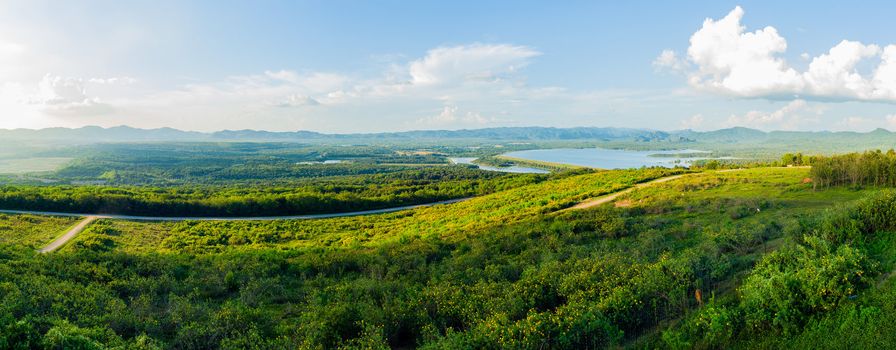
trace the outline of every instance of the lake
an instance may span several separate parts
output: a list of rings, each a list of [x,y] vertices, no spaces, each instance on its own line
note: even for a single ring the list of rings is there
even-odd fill
[[[566,164],[605,169],[620,169],[658,166],[663,167],[688,166],[695,160],[712,159],[732,159],[728,157],[720,158],[696,157],[680,158],[673,155],[680,154],[712,153],[711,152],[691,149],[667,151],[643,151],[617,150],[597,148],[574,149],[566,148],[558,149],[541,149],[511,152],[504,154],[504,156],[529,160]]]
[[[479,169],[492,171],[496,171],[514,173],[538,173],[545,174],[550,172],[543,169],[539,169],[519,166],[501,167],[497,167],[485,165],[481,165],[473,163],[473,161],[478,158],[456,157],[454,158],[449,158],[450,161],[455,164],[462,164],[475,165],[479,167]]]

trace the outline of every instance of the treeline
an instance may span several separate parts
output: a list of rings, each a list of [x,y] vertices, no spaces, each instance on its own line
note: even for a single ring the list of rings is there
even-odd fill
[[[892,150],[885,152],[879,150],[826,157],[814,157],[811,162],[811,177],[816,187],[827,187],[840,185],[863,186],[896,186],[896,151]]]
[[[159,216],[272,216],[346,212],[412,205],[480,195],[542,181],[548,176],[531,174],[522,175],[487,172],[461,166],[451,167],[435,167],[391,173],[327,179],[291,186],[238,185],[230,186],[202,185],[171,187],[133,186],[0,186],[0,209],[24,210]]]

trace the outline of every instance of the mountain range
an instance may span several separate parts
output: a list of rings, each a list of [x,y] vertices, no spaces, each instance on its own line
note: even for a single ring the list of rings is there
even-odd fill
[[[9,142],[24,141],[53,141],[78,144],[112,142],[218,142],[222,141],[283,142],[311,142],[315,141],[364,139],[369,140],[411,140],[468,139],[533,141],[558,140],[639,141],[657,141],[723,143],[758,143],[771,141],[804,140],[808,138],[837,139],[847,139],[859,137],[871,137],[896,140],[896,134],[881,128],[867,133],[855,132],[764,131],[742,127],[738,127],[709,131],[682,130],[678,131],[662,131],[641,129],[602,127],[555,128],[551,127],[509,127],[459,130],[425,130],[398,132],[355,134],[329,134],[307,131],[278,132],[254,130],[227,130],[207,133],[203,132],[185,131],[170,128],[144,129],[122,126],[107,128],[89,126],[80,128],[14,129],[0,129],[0,140]]]

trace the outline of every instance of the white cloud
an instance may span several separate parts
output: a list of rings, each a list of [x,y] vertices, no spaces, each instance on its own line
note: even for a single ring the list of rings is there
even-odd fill
[[[128,85],[136,83],[137,81],[136,79],[129,77],[114,77],[110,78],[90,78],[87,82],[96,84],[111,85]]]
[[[754,110],[741,115],[731,115],[727,121],[727,126],[741,126],[765,129],[786,129],[784,130],[794,129],[801,124],[815,120],[817,116],[824,111],[820,108],[811,108],[805,100],[797,99],[776,110],[769,112],[758,111]]]
[[[881,57],[881,62],[876,69],[872,78],[871,84],[877,88],[873,93],[875,98],[893,101],[896,100],[896,45],[888,45],[883,50]]]
[[[781,55],[785,54],[788,46],[784,37],[779,34],[776,28],[769,26],[749,33],[741,22],[745,12],[739,5],[721,20],[706,19],[701,29],[692,35],[686,57],[696,68],[691,71],[688,80],[690,85],[698,89],[741,97],[762,97],[775,98],[799,96],[803,98],[845,100],[878,101],[896,102],[896,46],[890,45],[883,49],[877,45],[844,40],[832,48],[826,53],[813,58],[806,71],[800,72],[789,65]],[[882,60],[872,75],[863,75],[856,69],[860,62],[878,57]],[[660,56],[674,57],[674,53],[664,53]],[[809,60],[809,54],[802,54],[803,60]]]
[[[465,113],[458,113],[458,107],[453,105],[445,105],[439,114],[434,116],[420,119],[416,122],[419,124],[428,127],[442,127],[447,125],[459,127],[462,126],[481,126],[489,123],[495,120],[483,117],[480,113],[469,111]]]
[[[231,77],[219,82],[191,84],[131,98],[111,101],[119,113],[133,119],[151,120],[156,125],[174,125],[183,128],[201,130],[250,127],[283,130],[310,128],[317,130],[363,131],[429,127],[447,128],[480,126],[485,124],[510,123],[517,114],[536,115],[529,107],[537,101],[556,99],[572,99],[573,95],[554,87],[528,87],[519,72],[537,52],[524,46],[472,44],[453,47],[442,47],[430,50],[423,57],[389,67],[380,77],[360,78],[335,73],[270,70],[260,74]],[[419,116],[431,114],[435,106],[443,110],[439,114],[423,118]],[[464,112],[456,110],[458,105],[464,106]],[[212,125],[206,121],[210,118],[217,120]],[[196,115],[210,116],[205,118],[190,118]],[[502,115],[501,120],[487,116]],[[575,102],[580,106],[591,101]]]
[[[810,64],[808,71],[803,74],[807,93],[818,96],[838,96],[850,98],[867,99],[871,98],[873,86],[856,71],[856,66],[861,60],[875,56],[880,53],[880,48],[876,45],[867,45],[857,42],[844,40],[834,47],[827,53],[814,58]]]
[[[321,104],[320,102],[310,96],[298,94],[294,94],[288,96],[276,105],[280,107],[289,107],[312,106],[316,106]]]
[[[110,106],[103,103],[96,97],[91,97],[87,95],[86,82],[84,79],[68,77],[55,76],[47,74],[38,84],[37,91],[26,100],[28,104],[40,106],[44,112],[54,115],[92,115],[105,113],[111,110]]]
[[[802,89],[802,82],[798,73],[776,55],[785,52],[787,47],[786,40],[780,36],[775,28],[768,27],[752,32],[745,32],[745,27],[740,24],[745,11],[738,6],[721,20],[706,19],[701,29],[691,36],[688,57],[699,68],[690,76],[690,83],[699,88],[746,96],[754,96],[783,93]]]
[[[488,81],[499,79],[504,75],[514,72],[528,64],[530,58],[540,55],[541,53],[529,47],[508,45],[504,44],[496,45],[473,44],[464,46],[442,47],[430,50],[424,58],[411,62],[409,66],[409,72],[412,84],[427,85],[442,84],[463,81]]]
[[[660,55],[654,60],[652,64],[657,71],[662,71],[666,70],[677,73],[684,71],[689,67],[689,63],[684,59],[680,58],[675,51],[668,49],[662,51]]]

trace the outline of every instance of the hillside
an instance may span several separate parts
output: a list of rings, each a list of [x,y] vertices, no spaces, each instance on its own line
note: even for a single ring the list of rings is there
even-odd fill
[[[875,280],[885,281],[892,266],[893,241],[861,230],[847,240],[820,233],[843,232],[841,218],[855,210],[870,214],[889,209],[889,197],[874,196],[878,189],[857,190],[835,186],[820,191],[802,180],[810,174],[807,168],[761,168],[749,170],[695,173],[628,192],[608,204],[587,209],[559,211],[574,204],[676,172],[648,170],[623,170],[572,175],[500,191],[460,203],[382,215],[305,221],[152,223],[110,220],[97,221],[56,254],[40,255],[25,247],[52,238],[39,235],[2,247],[4,280],[2,316],[3,341],[46,343],[51,336],[104,346],[155,346],[169,348],[242,348],[250,344],[262,348],[535,348],[547,343],[553,348],[623,347],[728,347],[735,344],[803,344],[818,336],[813,319],[838,325],[854,305],[889,303],[887,284],[878,291]],[[777,261],[789,261],[782,277],[799,281],[803,287],[771,293],[763,283]],[[799,313],[783,321],[763,316],[782,307],[776,300],[784,300]],[[816,285],[813,270],[822,267],[845,277]],[[28,217],[0,216],[9,227],[27,227]],[[715,323],[743,319],[749,322],[718,330]],[[61,233],[71,222],[41,222]],[[866,292],[874,299],[852,297]],[[807,298],[822,290],[821,299]]]

